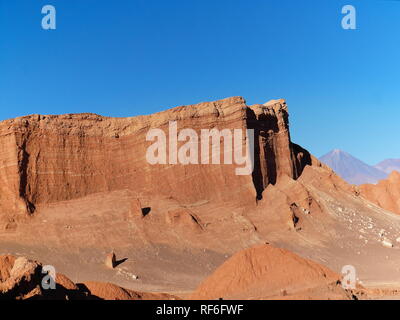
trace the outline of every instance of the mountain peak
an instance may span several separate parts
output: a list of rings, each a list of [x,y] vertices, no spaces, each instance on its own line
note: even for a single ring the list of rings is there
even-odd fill
[[[376,168],[389,174],[393,171],[400,171],[400,159],[387,159],[383,161],[374,166]]]
[[[340,149],[334,149],[332,150],[322,157],[324,157],[328,155],[334,155],[338,156],[340,155],[354,157],[352,156],[348,153]]]
[[[318,159],[330,167],[340,176],[349,183],[354,184],[376,183],[380,180],[386,178],[387,176],[386,172],[374,167],[367,164],[348,153],[342,150],[338,149],[334,149],[328,153]]]

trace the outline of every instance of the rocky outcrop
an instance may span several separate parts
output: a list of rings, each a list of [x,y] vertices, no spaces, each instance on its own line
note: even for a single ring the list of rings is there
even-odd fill
[[[288,124],[288,110],[284,100],[274,100],[263,105],[247,106],[242,97],[234,97],[218,101],[179,107],[152,115],[127,118],[110,118],[92,114],[74,114],[55,116],[33,115],[0,122],[0,206],[4,227],[14,228],[21,216],[34,213],[36,207],[46,204],[83,197],[94,193],[128,189],[141,193],[165,195],[175,199],[195,202],[205,199],[219,201],[232,201],[248,203],[262,197],[263,190],[270,184],[275,184],[280,175],[287,175],[295,179],[300,175],[305,165],[311,164],[311,157],[307,151],[291,143]],[[158,128],[164,131],[169,139],[169,121],[177,121],[178,129],[191,128],[200,134],[200,129],[245,129],[250,128],[255,130],[255,169],[252,176],[237,176],[235,172],[236,164],[228,165],[195,165],[169,164],[151,165],[146,160],[146,150],[153,143],[145,140],[149,129]]]
[[[115,268],[116,264],[116,256],[114,252],[112,252],[106,255],[105,263],[105,266],[110,269],[111,269]]]
[[[257,194],[258,199],[262,198],[262,193],[269,184],[275,184],[280,176],[285,175],[295,179],[299,177],[305,166],[312,163],[310,154],[299,146],[292,143],[290,139],[288,115],[288,110],[285,100],[273,100],[265,104],[251,106],[248,111],[247,124],[248,128],[255,129],[255,168],[253,174],[253,179]]]
[[[391,211],[395,213],[400,214],[400,172],[396,171],[393,171],[386,180],[381,180],[376,184],[366,184],[359,186],[359,191],[362,196],[372,202],[384,209]]]
[[[202,226],[200,222],[198,217],[187,209],[181,208],[177,209],[174,209],[167,212],[166,217],[166,223],[170,226],[174,228],[180,228],[187,229],[193,232],[198,232],[202,230]]]
[[[43,289],[43,279],[47,274],[42,272],[42,265],[37,262],[29,260],[24,257],[16,257],[9,255],[0,256],[0,300],[25,300],[29,299],[42,300],[140,300],[175,300],[180,298],[164,293],[156,293],[142,292],[126,289],[110,283],[92,282],[87,282],[80,284],[76,284],[63,274],[57,273],[55,279],[56,284],[55,289]]]
[[[12,256],[7,255],[5,256],[0,256],[0,267],[1,271],[0,286],[0,299],[14,299],[18,300],[31,298],[35,296],[42,295],[42,291],[40,285],[42,277],[41,276],[41,267],[38,263],[29,260],[23,257],[16,258]]]

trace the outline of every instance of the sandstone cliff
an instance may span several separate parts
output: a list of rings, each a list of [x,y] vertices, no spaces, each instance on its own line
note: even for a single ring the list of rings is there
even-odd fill
[[[153,194],[162,194],[178,200],[184,199],[193,202],[205,199],[221,201],[237,201],[245,203],[252,202],[256,197],[261,198],[263,191],[268,184],[275,184],[279,175],[286,175],[297,179],[306,164],[311,164],[311,158],[308,152],[290,142],[287,107],[284,100],[275,100],[263,105],[247,106],[242,97],[234,97],[219,101],[179,107],[152,115],[127,118],[110,118],[92,114],[73,114],[56,116],[33,115],[0,122],[0,206],[2,214],[10,227],[21,215],[34,213],[36,207],[44,204],[80,198],[95,193],[126,189]],[[177,121],[178,129],[194,128],[198,133],[200,129],[242,129],[251,128],[255,130],[255,169],[252,176],[236,176],[233,165],[151,165],[145,160],[146,149],[151,143],[146,141],[146,134],[150,128],[159,128],[168,133],[168,121]]]

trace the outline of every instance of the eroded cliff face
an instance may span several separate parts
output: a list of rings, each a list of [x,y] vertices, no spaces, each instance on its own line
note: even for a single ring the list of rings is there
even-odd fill
[[[248,115],[246,123],[248,128],[254,129],[255,133],[255,168],[253,174],[253,179],[257,194],[258,199],[262,199],[262,193],[269,184],[276,184],[278,177],[284,175],[296,179],[300,176],[305,166],[312,164],[311,155],[299,146],[292,143],[290,137],[288,116],[288,109],[285,100],[282,99],[278,100],[272,100],[262,105],[253,105],[247,110]]]
[[[80,198],[94,193],[128,189],[139,193],[164,195],[180,201],[196,202],[205,200],[212,201],[250,203],[261,197],[264,189],[270,184],[275,184],[282,174],[296,179],[301,173],[305,165],[311,164],[311,158],[307,151],[291,143],[289,131],[287,106],[284,100],[275,100],[263,105],[247,106],[243,98],[235,97],[218,101],[179,107],[152,115],[127,118],[112,118],[91,114],[80,114],[53,116],[33,115],[0,122],[0,197],[0,204],[3,215],[9,217],[11,224],[16,213],[33,213],[38,205]],[[240,176],[235,174],[236,164],[162,164],[150,165],[146,159],[146,150],[154,142],[146,141],[146,135],[150,129],[157,128],[165,131],[168,142],[169,121],[177,121],[178,129],[190,128],[195,130],[200,137],[200,129],[255,129],[255,168],[252,175]],[[223,150],[223,139],[221,139],[221,150]]]

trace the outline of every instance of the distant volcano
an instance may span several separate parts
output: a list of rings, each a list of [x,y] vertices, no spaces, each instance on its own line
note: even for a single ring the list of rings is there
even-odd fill
[[[340,176],[349,183],[358,185],[368,183],[376,183],[380,180],[386,178],[388,174],[384,171],[373,166],[371,166],[358,159],[354,157],[348,153],[341,150],[336,149],[319,158],[321,162],[325,163],[330,167]]]
[[[400,159],[388,159],[381,162],[374,166],[376,168],[388,174],[389,174],[393,171],[399,171],[400,173]]]

